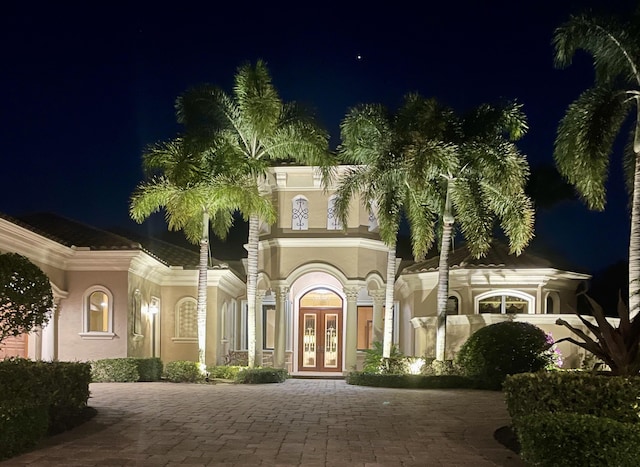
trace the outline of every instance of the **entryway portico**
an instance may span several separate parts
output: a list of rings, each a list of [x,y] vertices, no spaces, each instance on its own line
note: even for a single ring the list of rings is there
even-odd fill
[[[373,272],[365,279],[350,279],[334,266],[322,263],[313,263],[299,267],[284,280],[270,281],[262,277],[263,292],[259,295],[262,312],[258,325],[261,329],[257,334],[261,337],[258,348],[263,349],[262,361],[266,364],[287,368],[292,375],[307,376],[341,376],[358,367],[358,351],[369,347],[371,342],[381,336],[384,295],[384,285],[379,274]]]

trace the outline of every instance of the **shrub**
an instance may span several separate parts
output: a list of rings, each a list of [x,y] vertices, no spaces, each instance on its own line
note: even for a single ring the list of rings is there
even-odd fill
[[[138,381],[143,382],[147,382],[160,381],[162,376],[163,370],[163,364],[160,358],[155,357],[153,358],[138,358],[134,359],[136,363],[139,376]]]
[[[90,365],[86,363],[74,362],[35,362],[25,359],[8,359],[0,362],[0,403],[9,403],[6,401],[17,401],[18,406],[44,406],[47,413],[48,430],[50,434],[58,433],[73,426],[75,418],[85,409],[89,398]]]
[[[214,379],[216,378],[219,379],[235,380],[239,372],[244,367],[238,366],[228,366],[213,366],[207,367],[207,371],[209,374],[209,378]]]
[[[475,381],[469,378],[463,376],[455,375],[425,376],[427,375],[401,375],[379,374],[360,372],[350,372],[346,378],[347,384],[376,387],[399,388],[422,389],[464,388],[472,388],[476,387]]]
[[[91,363],[92,382],[135,382],[139,380],[140,376],[136,359],[128,358],[113,358],[111,359],[105,359],[97,360]]]
[[[53,306],[53,298],[50,280],[44,272],[27,258],[15,253],[0,254],[0,342],[10,336],[17,336],[31,331],[37,327],[45,325],[50,319]]]
[[[44,436],[48,429],[49,421],[48,404],[37,404],[30,400],[18,399],[13,400],[3,400],[0,404],[0,460],[7,459],[23,452],[35,446]]]
[[[90,364],[78,362],[34,362],[34,369],[41,374],[41,384],[48,389],[49,397],[49,421],[48,434],[57,434],[75,426],[75,419],[86,407],[90,395],[89,386],[91,379]]]
[[[236,382],[245,384],[283,383],[289,376],[286,369],[274,368],[266,367],[268,368],[244,368],[239,371],[236,378]]]
[[[538,413],[519,417],[514,422],[521,448],[520,455],[524,461],[532,465],[554,467],[568,466],[595,467],[608,465],[619,467],[636,467],[640,458],[640,425],[620,422],[606,418],[580,414],[566,413]]]
[[[431,359],[431,361],[426,361],[423,367],[422,366],[421,374],[427,376],[454,375],[460,375],[464,372],[456,365],[454,361],[450,360],[446,360],[442,361],[434,359]]]
[[[173,382],[204,382],[205,376],[200,370],[199,363],[191,361],[173,361],[166,363],[164,375],[167,380]]]
[[[512,419],[531,414],[540,413],[572,412],[609,418],[621,422],[640,423],[640,410],[638,403],[640,396],[640,377],[633,378],[599,375],[593,375],[589,373],[559,371],[557,372],[542,372],[534,374],[520,374],[507,377],[503,387],[507,408]]]
[[[383,358],[383,343],[375,341],[371,349],[365,350],[365,355],[363,371],[369,373],[392,374],[404,374],[408,373],[407,360],[403,353],[399,351],[398,346],[393,345],[390,350],[390,358]]]
[[[508,321],[490,325],[478,330],[464,343],[456,357],[456,361],[466,376],[476,379],[480,385],[489,389],[499,389],[507,375],[541,370],[553,363],[553,353],[549,350],[553,342],[548,342],[548,337],[540,328],[528,323]]]

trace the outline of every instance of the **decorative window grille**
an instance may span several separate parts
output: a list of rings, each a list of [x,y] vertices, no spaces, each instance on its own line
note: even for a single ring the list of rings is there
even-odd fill
[[[308,230],[308,220],[309,216],[308,201],[305,197],[301,196],[297,196],[293,199],[292,214],[292,230]]]
[[[336,199],[336,195],[332,195],[328,201],[327,216],[327,230],[341,230],[343,227],[337,214],[337,210],[335,205]]]

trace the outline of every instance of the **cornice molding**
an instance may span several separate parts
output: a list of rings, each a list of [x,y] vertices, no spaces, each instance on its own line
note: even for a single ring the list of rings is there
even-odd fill
[[[259,246],[259,250],[264,250],[276,248],[321,248],[325,247],[336,248],[360,248],[388,253],[388,247],[382,241],[357,237],[342,237],[320,238],[316,237],[308,238],[294,237],[296,238],[276,238],[260,241]]]
[[[66,264],[69,259],[74,253],[73,249],[2,218],[0,218],[0,250],[10,252],[14,252],[27,257],[34,261],[61,269],[66,269]]]

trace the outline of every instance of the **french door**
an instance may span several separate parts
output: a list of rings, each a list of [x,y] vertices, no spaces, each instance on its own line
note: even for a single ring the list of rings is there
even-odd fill
[[[342,308],[324,309],[301,308],[299,313],[298,366],[298,371],[335,372],[342,371]]]

